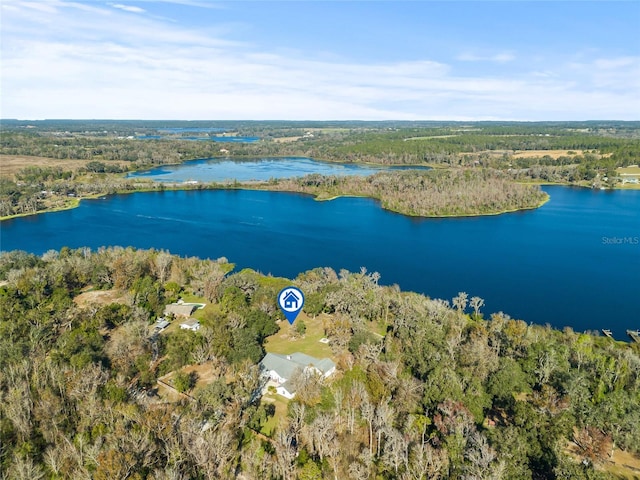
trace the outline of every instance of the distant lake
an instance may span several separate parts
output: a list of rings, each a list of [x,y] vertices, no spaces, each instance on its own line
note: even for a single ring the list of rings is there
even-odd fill
[[[180,127],[176,128],[164,128],[158,129],[159,132],[175,134],[182,133],[209,133],[214,132],[218,133],[225,132],[225,128],[211,127]]]
[[[161,135],[139,135],[134,138],[144,140],[148,140],[171,139],[176,140],[199,141],[205,141],[209,142],[212,141],[218,143],[254,143],[259,141],[260,137],[224,136],[169,136],[169,137]],[[174,131],[185,132],[203,132],[206,130],[200,129],[171,129],[172,133]]]
[[[261,139],[258,137],[249,137],[231,136],[227,137],[219,136],[214,137],[209,137],[214,141],[220,143],[254,143],[259,141]]]
[[[127,177],[143,177],[163,182],[182,182],[190,180],[195,180],[203,182],[219,182],[232,180],[245,181],[257,180],[266,181],[272,178],[288,178],[302,176],[315,173],[326,175],[369,175],[380,171],[413,168],[404,166],[388,167],[367,166],[360,164],[342,164],[318,161],[305,157],[286,157],[282,158],[262,158],[235,160],[231,160],[227,158],[217,158],[188,161],[178,165],[163,166],[140,172],[130,173]],[[427,169],[429,167],[417,167]]]
[[[243,190],[173,191],[119,195],[82,202],[77,209],[3,221],[0,230],[1,250],[22,249],[39,254],[63,247],[118,245],[171,250],[174,254],[214,258],[225,256],[239,268],[250,267],[265,273],[292,278],[302,271],[321,266],[358,271],[362,267],[381,273],[381,284],[398,284],[401,288],[451,300],[460,290],[486,299],[485,314],[502,310],[517,319],[559,327],[570,326],[577,330],[611,328],[618,339],[626,338],[625,329],[640,328],[638,289],[640,285],[640,221],[640,191],[600,191],[555,186],[545,188],[552,200],[537,210],[495,216],[453,219],[416,219],[384,211],[373,199],[345,198],[320,203],[305,195]]]

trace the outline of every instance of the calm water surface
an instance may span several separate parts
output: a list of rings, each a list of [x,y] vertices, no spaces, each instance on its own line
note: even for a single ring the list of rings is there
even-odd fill
[[[141,248],[165,248],[175,254],[214,258],[225,256],[239,268],[246,267],[290,278],[305,270],[320,266],[357,271],[362,267],[382,273],[381,284],[399,284],[402,289],[418,291],[433,297],[450,299],[460,291],[485,298],[484,313],[502,311],[527,321],[561,327],[567,325],[578,330],[612,328],[617,338],[624,338],[626,328],[640,328],[638,293],[640,282],[640,191],[596,191],[563,187],[545,187],[552,200],[538,210],[488,217],[449,219],[414,219],[382,210],[374,200],[347,197],[328,202],[318,202],[304,195],[256,191],[177,191],[110,196],[104,199],[83,201],[77,209],[3,221],[0,232],[1,250],[21,249],[40,254],[63,246],[96,248],[103,245],[131,245]]]
[[[233,160],[226,158],[216,158],[188,161],[178,165],[162,166],[145,171],[128,174],[129,178],[142,177],[162,182],[181,182],[193,180],[204,182],[220,182],[233,180],[244,181],[258,180],[266,181],[272,178],[290,178],[315,173],[325,175],[369,175],[384,170],[393,170],[415,168],[402,166],[384,167],[323,162],[304,157],[285,157],[281,158],[261,158],[237,160]],[[424,169],[429,167],[418,167]]]

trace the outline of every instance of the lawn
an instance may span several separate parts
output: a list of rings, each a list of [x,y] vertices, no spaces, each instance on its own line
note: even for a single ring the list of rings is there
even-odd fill
[[[269,419],[261,428],[260,433],[270,437],[277,426],[282,424],[282,419],[287,416],[288,400],[281,396],[276,394],[275,395],[265,394],[262,398],[262,402],[274,404],[276,408],[274,416]]]
[[[264,347],[267,352],[283,354],[287,354],[299,352],[318,358],[332,357],[332,351],[329,344],[319,342],[324,337],[323,320],[330,317],[325,314],[320,315],[315,318],[309,317],[302,311],[292,327],[288,322],[284,321],[280,322],[280,331],[266,339]],[[306,325],[306,332],[304,336],[299,338],[292,337],[293,329],[299,321],[303,321]]]
[[[615,170],[620,174],[631,175],[636,176],[640,176],[640,167],[636,166],[630,166],[626,167],[620,167]]]
[[[7,178],[13,178],[15,174],[28,167],[51,168],[60,168],[66,171],[77,171],[87,165],[92,160],[69,159],[71,160],[54,159],[45,157],[21,155],[8,155],[4,154],[0,156],[0,164],[2,167],[0,170],[0,176]],[[109,165],[116,164],[123,167],[127,167],[130,162],[122,161],[110,161],[101,159],[100,161]]]

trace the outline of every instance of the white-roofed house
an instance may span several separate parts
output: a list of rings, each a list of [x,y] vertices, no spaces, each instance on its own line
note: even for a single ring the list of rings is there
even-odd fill
[[[190,318],[180,324],[180,328],[183,329],[190,330],[195,332],[199,330],[200,328],[200,324],[198,320],[194,318]]]
[[[295,387],[290,380],[297,371],[304,372],[312,372],[327,378],[335,372],[336,366],[334,362],[328,358],[318,359],[302,353],[298,352],[286,355],[273,353],[267,353],[260,363],[261,368],[264,374],[268,376],[270,381],[275,383],[277,393],[285,397],[290,399],[295,396]]]

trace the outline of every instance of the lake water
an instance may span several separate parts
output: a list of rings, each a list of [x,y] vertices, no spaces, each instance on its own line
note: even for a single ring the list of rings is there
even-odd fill
[[[169,137],[158,135],[139,135],[134,138],[142,140],[149,140],[168,139],[177,140],[200,141],[213,141],[219,143],[255,143],[259,141],[259,137],[223,136],[191,136]],[[203,130],[201,129],[189,130],[197,133]],[[171,129],[175,130],[187,131],[187,129]]]
[[[141,248],[167,249],[175,254],[213,258],[225,256],[240,269],[244,267],[291,278],[304,271],[321,265],[358,271],[361,266],[381,274],[381,284],[399,284],[402,289],[421,292],[433,297],[450,299],[460,291],[486,299],[485,313],[501,311],[529,322],[572,327],[577,330],[611,328],[618,339],[626,338],[624,330],[640,328],[638,289],[640,285],[640,191],[599,191],[562,187],[545,187],[552,200],[537,210],[487,217],[448,219],[415,219],[384,211],[373,199],[345,198],[320,203],[305,195],[257,191],[173,191],[119,195],[84,202],[76,209],[4,221],[1,225],[0,244],[2,250],[22,249],[40,254],[48,250],[79,246],[132,245]]]
[[[317,161],[304,157],[284,157],[282,158],[260,158],[237,160],[233,160],[226,158],[216,158],[188,161],[178,165],[161,166],[150,170],[128,174],[129,178],[142,177],[162,182],[182,182],[192,180],[204,182],[220,182],[232,180],[245,181],[257,180],[266,181],[272,178],[290,178],[315,173],[325,175],[369,175],[380,171],[412,168],[416,167],[392,166],[388,167],[370,166],[354,164],[341,164]]]

